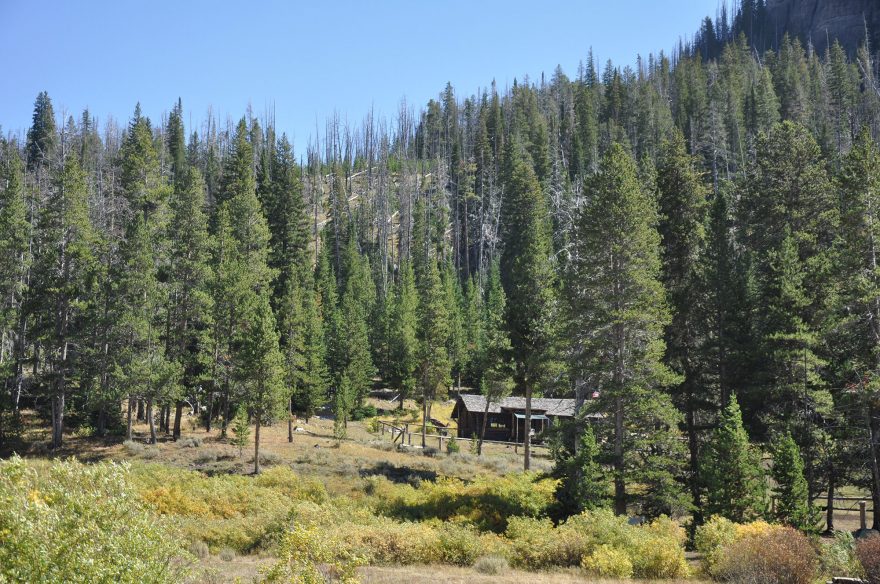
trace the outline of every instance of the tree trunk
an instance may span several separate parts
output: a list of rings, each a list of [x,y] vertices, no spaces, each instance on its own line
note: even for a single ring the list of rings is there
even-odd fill
[[[145,421],[144,400],[138,398],[137,403],[137,421]]]
[[[834,497],[836,485],[836,473],[833,465],[829,468],[826,504],[826,533],[833,534],[834,530]]]
[[[132,438],[132,420],[133,408],[133,398],[130,394],[127,401],[127,420],[126,439],[130,441]]]
[[[211,432],[212,419],[213,415],[213,408],[214,394],[213,390],[208,393],[208,397],[206,423],[206,432],[209,433]]]
[[[255,437],[254,474],[256,475],[260,473],[260,451],[259,453],[260,442],[261,416],[257,415],[255,418]]]
[[[153,413],[153,400],[154,399],[150,398],[147,400],[146,413],[147,420],[149,424],[150,434],[150,444],[156,444],[157,442],[155,420]]]
[[[489,397],[487,394],[486,399],[486,404],[483,417],[481,431],[477,447],[477,455],[481,457],[482,451],[482,447],[485,436],[487,425],[488,414],[490,407],[489,401]]]
[[[181,436],[181,429],[182,413],[184,405],[183,401],[178,400],[176,403],[174,420],[173,431],[172,436],[175,441],[179,440]]]
[[[224,410],[222,418],[221,427],[221,432],[220,434],[221,438],[226,438],[227,434],[227,429],[229,414],[229,393],[227,388],[224,392],[224,402],[223,406]]]
[[[690,459],[691,475],[690,479],[691,493],[694,506],[693,517],[694,526],[702,525],[704,519],[702,511],[701,488],[699,457],[699,445],[695,420],[695,410],[692,392],[688,389],[686,406],[687,410],[686,415],[687,436]]]
[[[427,413],[428,412],[427,399],[423,399],[423,417],[421,435],[421,445],[424,450],[426,443]]]
[[[55,449],[62,447],[65,403],[65,395],[63,389],[56,395],[52,398],[52,448]]]
[[[524,424],[525,424],[523,440],[524,442],[524,460],[523,467],[525,471],[530,471],[531,421],[532,391],[531,383],[526,383],[526,403]]]
[[[106,433],[106,407],[102,404],[99,408],[98,412],[96,433],[98,437],[104,437]]]
[[[288,442],[291,443],[293,442],[293,397],[291,396],[289,400],[288,430]]]
[[[170,425],[171,405],[167,403],[164,407],[164,429],[166,434],[170,433]]]
[[[878,450],[880,438],[878,430],[877,413],[874,408],[869,406],[866,410],[868,421],[869,444],[872,469],[873,486],[872,490],[873,510],[873,520],[872,529],[876,530],[880,530],[880,454]]]
[[[624,429],[623,418],[623,401],[621,397],[615,398],[614,413],[614,422],[615,426],[614,439],[614,469],[615,513],[618,515],[626,515],[627,512],[625,484],[623,475],[624,469],[623,441],[623,433]]]

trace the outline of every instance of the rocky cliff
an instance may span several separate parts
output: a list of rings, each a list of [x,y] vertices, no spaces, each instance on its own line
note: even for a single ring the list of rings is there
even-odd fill
[[[828,38],[832,43],[837,38],[849,52],[854,52],[861,44],[865,37],[866,23],[871,38],[872,52],[880,51],[880,0],[767,0],[768,24],[772,28],[773,44],[777,45],[785,32],[799,37],[806,42],[810,41],[818,51],[823,52],[828,43]]]

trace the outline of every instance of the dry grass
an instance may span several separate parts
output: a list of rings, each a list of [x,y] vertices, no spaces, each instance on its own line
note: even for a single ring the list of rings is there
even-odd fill
[[[430,581],[435,583],[452,584],[520,584],[526,582],[533,584],[577,584],[589,582],[599,584],[620,584],[625,581],[591,579],[578,570],[571,570],[538,573],[512,570],[495,575],[484,575],[471,568],[460,568],[443,565],[443,566],[381,567],[366,567],[361,569],[360,573],[363,584],[397,584],[404,582]],[[701,584],[694,580],[683,580],[681,581],[653,581],[658,584]]]

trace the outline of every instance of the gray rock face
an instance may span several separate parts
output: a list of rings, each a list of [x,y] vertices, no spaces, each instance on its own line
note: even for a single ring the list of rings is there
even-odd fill
[[[773,27],[774,42],[777,46],[785,32],[811,42],[818,51],[823,52],[828,44],[828,38],[832,43],[837,38],[850,54],[855,51],[864,40],[866,22],[872,42],[872,52],[877,51],[880,47],[880,0],[767,0],[769,26]]]

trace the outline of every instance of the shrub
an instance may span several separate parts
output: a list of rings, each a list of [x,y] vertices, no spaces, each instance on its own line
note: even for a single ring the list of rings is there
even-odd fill
[[[507,571],[509,567],[507,560],[503,556],[495,555],[485,555],[487,556],[482,556],[475,561],[473,567],[478,573],[489,575],[497,575]]]
[[[195,436],[185,438],[181,442],[181,446],[187,448],[198,448],[202,446],[202,438]]]
[[[226,548],[221,549],[218,555],[219,555],[220,559],[227,562],[234,560],[236,557],[236,552],[228,547],[224,547]]]
[[[581,567],[591,575],[602,578],[611,578],[628,579],[632,577],[633,573],[633,566],[627,553],[611,546],[604,544],[598,547],[589,555],[584,557],[581,563]]]
[[[723,555],[716,568],[717,577],[725,581],[746,582],[757,584],[810,584],[816,575],[817,555],[809,539],[799,531],[788,527],[781,527],[762,533],[752,534],[739,538],[724,548]]]
[[[16,456],[0,463],[0,558],[0,581],[96,583],[177,582],[185,579],[182,560],[191,557],[182,547],[184,541],[169,523],[156,517],[146,505],[139,500],[131,484],[129,464],[105,463],[85,465],[73,460],[54,461],[50,464],[27,462]]]
[[[705,575],[712,577],[717,576],[716,570],[719,562],[723,558],[724,549],[735,541],[737,534],[737,525],[722,516],[714,516],[696,529],[694,541],[695,548],[702,556],[701,569]]]
[[[198,465],[207,464],[215,462],[219,459],[220,453],[213,449],[200,450],[193,460],[194,463]]]
[[[471,566],[483,551],[479,535],[474,529],[446,522],[439,530],[440,558],[443,563],[461,566]]]
[[[284,536],[280,548],[280,561],[265,573],[266,582],[291,582],[316,583],[328,581],[339,581],[343,583],[356,583],[356,568],[365,563],[365,559],[355,553],[345,545],[333,534],[309,524],[298,524]],[[321,570],[321,565],[326,565],[330,573],[328,579]]]
[[[126,453],[132,456],[137,456],[143,453],[146,447],[142,444],[131,440],[127,440],[123,442],[123,446],[126,451]]]
[[[822,573],[830,577],[864,577],[864,572],[856,554],[856,540],[850,532],[839,531],[834,534],[834,541],[830,544],[823,547],[821,558]],[[880,549],[876,552],[880,555]]]
[[[451,455],[456,454],[460,452],[460,446],[454,436],[449,438],[447,442],[447,454]]]
[[[192,542],[188,548],[188,550],[191,554],[197,558],[201,559],[205,559],[210,555],[210,551],[208,545],[204,541],[199,540]]]
[[[865,574],[870,584],[880,584],[880,536],[875,535],[859,541],[856,546],[856,554],[861,564]]]
[[[378,412],[375,406],[371,404],[367,404],[360,407],[357,407],[352,410],[350,419],[354,421],[358,421],[363,420],[369,418],[375,418]]]
[[[280,464],[282,460],[280,456],[274,453],[270,452],[260,452],[260,465],[263,467],[267,467],[276,465]],[[254,459],[252,456],[248,461],[248,463],[254,463]]]

